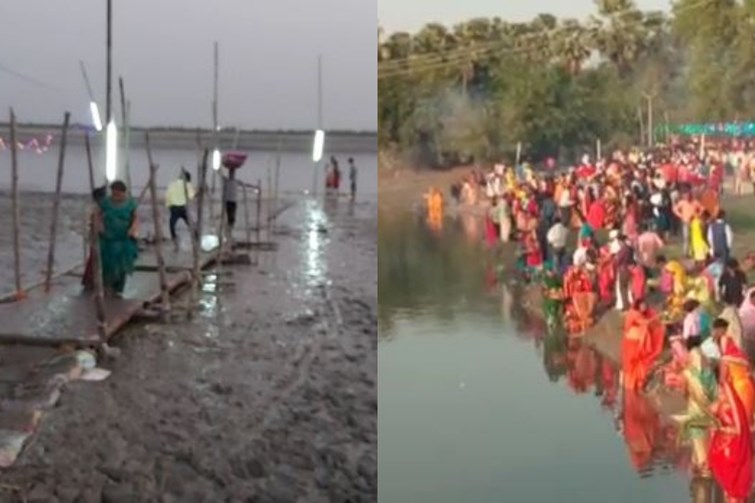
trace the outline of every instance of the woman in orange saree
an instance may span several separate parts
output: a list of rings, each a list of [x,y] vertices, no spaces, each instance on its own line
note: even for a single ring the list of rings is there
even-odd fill
[[[748,425],[748,419],[747,412],[734,387],[731,375],[724,364],[721,368],[721,374],[719,388],[719,400],[713,405],[712,410],[719,424],[713,432],[709,454],[709,462],[712,473],[724,492],[728,503],[744,503],[750,495],[753,478],[753,451],[751,431]]]
[[[755,387],[751,375],[751,366],[745,354],[736,345],[730,338],[724,337],[721,341],[722,350],[721,367],[726,367],[726,372],[730,378],[731,385],[736,393],[744,408],[748,419],[748,429],[752,429],[755,410]]]
[[[623,385],[626,390],[642,391],[652,368],[663,350],[665,334],[665,329],[658,315],[642,300],[637,300],[630,311],[626,314],[622,347],[622,363]]]

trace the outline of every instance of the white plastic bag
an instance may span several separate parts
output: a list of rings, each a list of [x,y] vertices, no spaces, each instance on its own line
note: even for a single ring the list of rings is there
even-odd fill
[[[7,430],[0,430],[0,468],[7,468],[13,465],[13,464],[22,450],[24,442],[30,435],[29,433]]]
[[[100,381],[104,380],[110,376],[111,371],[105,369],[99,368],[94,368],[84,371],[79,379],[86,381]]]

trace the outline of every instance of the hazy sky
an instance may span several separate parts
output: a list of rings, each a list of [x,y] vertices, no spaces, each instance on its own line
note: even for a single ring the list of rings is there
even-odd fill
[[[594,0],[408,0],[379,0],[378,10],[379,22],[388,32],[401,30],[414,31],[429,22],[439,22],[450,25],[469,18],[481,16],[496,16],[513,21],[525,21],[533,18],[540,13],[549,13],[559,16],[581,19],[596,11]],[[670,0],[636,0],[637,5],[644,9],[668,9]]]
[[[220,42],[220,125],[253,128],[315,128],[317,112],[316,69],[318,52],[324,55],[324,124],[326,128],[376,130],[376,0],[114,0],[114,77],[113,110],[120,115],[117,76],[124,76],[127,97],[132,101],[132,124],[143,125],[211,126],[213,40]],[[20,121],[62,121],[63,111],[71,110],[74,121],[89,121],[88,98],[78,60],[86,64],[101,111],[105,115],[105,38],[106,0],[25,0],[0,2],[0,121],[5,122],[9,105],[14,107]],[[38,85],[11,73],[11,70],[47,85]]]

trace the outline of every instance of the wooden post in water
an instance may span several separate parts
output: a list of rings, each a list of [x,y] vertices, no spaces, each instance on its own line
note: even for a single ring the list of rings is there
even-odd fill
[[[256,224],[256,240],[258,244],[260,242],[261,222],[261,211],[262,203],[261,198],[262,188],[262,184],[260,179],[258,179],[257,188],[256,214],[257,221]]]
[[[61,138],[58,167],[56,181],[56,188],[54,197],[50,230],[50,239],[48,252],[46,273],[45,280],[45,292],[49,292],[51,288],[51,283],[54,266],[55,249],[58,217],[62,188],[62,181],[64,168],[67,134],[70,118],[70,112],[65,112],[64,121],[61,134]]]
[[[128,194],[133,195],[132,184],[129,161],[130,139],[130,129],[129,122],[130,102],[127,102],[125,94],[123,77],[119,77],[119,84],[122,118],[124,133],[122,141],[124,154],[123,157],[125,176]]]
[[[197,204],[197,233],[200,240],[202,236],[204,208],[204,200],[206,196],[207,190],[206,176],[207,172],[207,165],[209,153],[209,149],[204,149],[201,163],[199,166],[199,181],[198,179],[199,192]]]
[[[282,142],[279,137],[276,159],[275,173],[274,190],[274,211],[275,209],[273,220],[273,230],[274,232],[277,222],[278,209],[279,195],[279,184],[280,176],[281,156]]]
[[[183,186],[186,204],[186,209],[187,223],[191,234],[192,250],[192,279],[190,291],[188,299],[189,305],[187,311],[187,318],[190,319],[193,317],[193,312],[196,301],[196,293],[197,288],[200,283],[199,274],[199,249],[198,236],[196,232],[196,226],[189,210],[189,204],[190,200],[188,186],[185,175],[189,173],[182,166],[182,174]]]
[[[270,217],[272,213],[272,177],[271,168],[268,163],[267,174],[267,190],[266,213],[266,219],[265,219],[267,223],[266,227],[266,231],[268,236],[268,241],[270,240],[270,236],[271,222]]]
[[[221,192],[221,208],[220,217],[218,225],[218,253],[215,265],[216,273],[216,293],[219,293],[220,287],[220,278],[222,275],[222,268],[224,255],[226,224],[226,214],[227,210],[226,206],[225,197],[226,184],[228,183],[224,176],[220,176]]]
[[[251,237],[250,216],[249,211],[248,192],[246,184],[242,186],[243,188],[244,209],[245,225],[245,234],[246,238],[247,246],[251,246]]]
[[[202,162],[199,166],[199,181],[197,182],[199,185],[199,194],[197,202],[197,228],[196,232],[199,245],[198,247],[201,247],[202,232],[203,225],[204,205],[204,199],[207,192],[207,158],[210,154],[209,150],[205,149],[202,158]],[[199,262],[197,261],[194,265],[195,274],[199,277]]]
[[[89,223],[89,237],[92,260],[95,311],[97,320],[97,332],[101,343],[105,344],[107,340],[106,319],[104,300],[104,290],[101,265],[99,239],[100,223],[99,212],[90,214],[94,217]],[[85,137],[85,143],[90,183],[90,188],[94,191],[94,167],[92,159],[90,142],[88,133]]]
[[[161,317],[164,322],[168,320],[170,309],[170,294],[168,288],[166,268],[164,257],[162,251],[163,240],[162,225],[157,196],[156,180],[157,166],[153,161],[150,144],[149,133],[145,133],[147,155],[150,167],[149,186],[152,209],[155,239],[155,252],[157,260],[157,265],[161,290]]]
[[[89,135],[85,133],[85,146],[87,159],[89,170],[88,169],[89,178],[90,192],[93,193],[95,188],[94,169]]]
[[[26,297],[22,287],[20,247],[20,222],[21,218],[19,194],[18,181],[18,169],[16,127],[16,119],[12,107],[10,110],[10,134],[12,165],[12,189],[11,196],[13,219],[13,240],[14,262],[14,273],[16,297],[17,300]]]

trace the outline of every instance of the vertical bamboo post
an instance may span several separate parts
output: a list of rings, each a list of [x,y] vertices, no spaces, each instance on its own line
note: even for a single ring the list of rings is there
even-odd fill
[[[251,237],[250,216],[249,207],[247,186],[243,185],[244,210],[245,224],[245,234],[246,238],[247,246],[251,246]]]
[[[100,225],[99,212],[93,211],[91,215],[89,238],[91,251],[94,288],[94,294],[95,310],[97,322],[97,332],[102,344],[107,343],[106,316],[104,302],[104,289],[102,275],[99,239]],[[92,192],[94,189],[94,169],[91,152],[91,148],[88,133],[85,137],[85,144],[87,157],[90,185]]]
[[[268,238],[268,242],[270,239],[271,220],[272,208],[272,177],[271,168],[268,163],[267,172],[267,190],[266,213],[266,230]]]
[[[220,176],[221,184],[221,211],[218,226],[218,251],[215,264],[216,276],[216,292],[219,292],[220,288],[220,279],[222,275],[222,268],[224,255],[226,224],[226,217],[227,211],[225,198],[226,186],[229,182],[230,172],[228,178],[224,176]]]
[[[162,226],[157,196],[156,179],[157,166],[153,161],[150,144],[149,136],[149,132],[145,133],[146,147],[150,168],[149,187],[152,209],[155,239],[155,252],[157,260],[157,265],[161,290],[161,316],[163,321],[168,321],[168,317],[170,310],[170,295],[168,290],[167,275],[164,257],[162,251],[163,239]]]
[[[89,235],[88,216],[89,214],[88,205],[84,207],[82,223],[82,242],[83,264],[86,265],[88,257],[88,243]]]
[[[199,178],[198,182],[199,186],[199,192],[197,204],[197,231],[198,239],[201,239],[203,226],[204,210],[204,201],[207,191],[206,174],[207,176],[207,165],[209,153],[209,149],[204,149],[201,163],[199,166]]]
[[[49,292],[51,288],[51,283],[54,266],[55,251],[58,217],[62,188],[62,181],[64,168],[67,134],[70,118],[70,112],[65,112],[64,121],[61,134],[61,138],[58,167],[56,179],[56,188],[54,197],[50,230],[50,239],[48,252],[45,282],[45,292]]]
[[[258,179],[257,186],[256,216],[257,221],[256,224],[256,239],[258,243],[260,242],[261,220],[261,211],[262,203],[261,198],[262,188],[262,184],[260,179]]]
[[[10,113],[11,129],[10,133],[12,164],[12,192],[11,196],[12,202],[13,224],[14,275],[17,299],[24,298],[25,294],[22,287],[20,245],[20,222],[21,218],[19,194],[18,181],[18,167],[16,129],[16,119],[12,107]]]
[[[278,209],[279,197],[279,184],[280,176],[281,156],[282,142],[279,138],[276,160],[275,172],[274,191],[274,209],[275,211],[273,219],[274,224],[273,228],[274,232],[277,222]]]
[[[596,161],[600,161],[602,158],[602,147],[601,140],[599,137],[596,141]]]
[[[192,281],[188,300],[189,304],[187,311],[187,318],[190,319],[193,317],[193,311],[196,301],[196,291],[200,282],[199,277],[199,247],[198,238],[194,221],[189,210],[189,204],[190,200],[188,186],[185,175],[187,172],[182,166],[182,176],[184,193],[186,204],[186,211],[187,221],[191,236],[192,248]]]
[[[90,192],[93,193],[95,188],[94,169],[92,156],[91,149],[90,139],[88,134],[85,134],[85,146],[88,166],[89,170],[88,169],[89,178]]]

